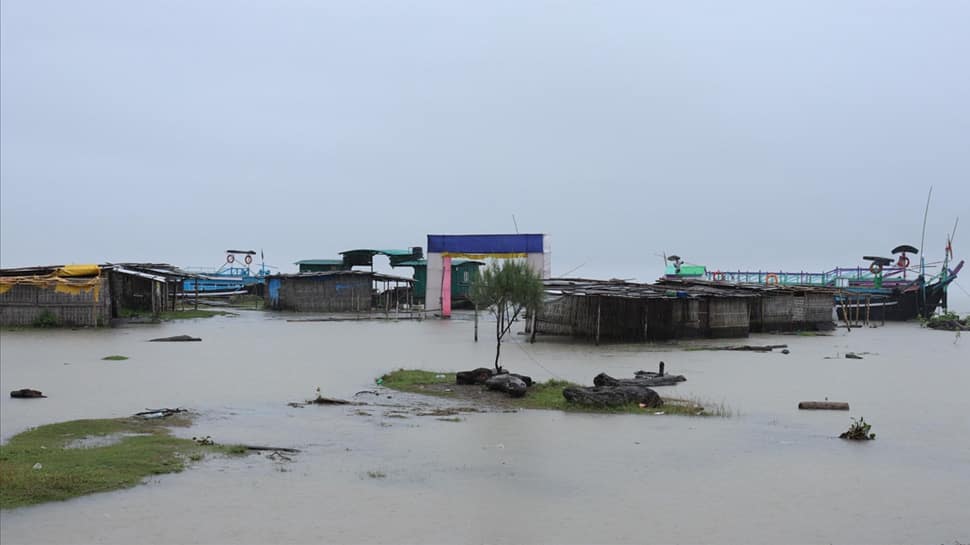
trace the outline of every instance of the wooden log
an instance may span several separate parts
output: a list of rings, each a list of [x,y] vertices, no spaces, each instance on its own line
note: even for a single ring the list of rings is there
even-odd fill
[[[354,404],[353,402],[346,400],[331,398],[323,397],[318,395],[318,397],[307,401],[307,403],[323,405],[341,405]]]
[[[10,391],[10,397],[15,398],[44,398],[48,397],[41,392],[41,391],[33,389],[21,389],[17,390]]]
[[[629,385],[643,387],[649,387],[673,385],[679,382],[687,381],[685,377],[681,375],[666,375],[660,376],[652,372],[639,371],[634,379],[616,379],[604,373],[601,373],[595,377],[593,382],[595,386],[612,386]]]
[[[655,391],[645,386],[625,384],[616,386],[576,387],[563,388],[563,396],[569,402],[583,405],[600,406],[620,406],[632,403],[641,403],[646,407],[663,407],[663,401]]]
[[[786,344],[780,344],[776,345],[731,345],[727,346],[699,347],[695,350],[727,351],[744,351],[765,352],[769,352],[775,349],[784,349],[789,346]]]
[[[803,410],[850,410],[849,403],[845,402],[819,401],[803,401],[798,404],[798,409]]]
[[[168,417],[177,414],[187,412],[187,410],[182,408],[161,408],[159,409],[147,409],[144,411],[136,413],[134,416],[147,419]]]
[[[265,446],[257,445],[240,445],[244,448],[249,450],[260,451],[274,451],[292,453],[298,453],[301,451],[299,449],[284,447]]]
[[[494,373],[492,369],[482,367],[469,371],[456,372],[456,384],[461,385],[475,385],[473,384],[483,385],[488,379],[492,377]]]
[[[186,335],[179,335],[177,336],[150,339],[149,343],[150,342],[199,342],[203,340],[200,338],[193,337]]]
[[[520,377],[507,373],[496,375],[490,378],[485,382],[485,386],[490,390],[502,391],[507,393],[512,397],[521,397],[525,396],[527,389],[526,383]]]

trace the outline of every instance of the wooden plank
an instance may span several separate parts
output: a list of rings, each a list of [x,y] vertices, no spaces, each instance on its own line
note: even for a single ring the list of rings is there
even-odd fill
[[[849,410],[849,404],[845,402],[817,401],[803,401],[798,404],[798,409],[803,410]]]

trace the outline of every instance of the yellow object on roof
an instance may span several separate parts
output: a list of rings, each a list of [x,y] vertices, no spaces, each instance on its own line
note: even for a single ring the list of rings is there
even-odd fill
[[[55,270],[53,273],[42,275],[0,276],[0,295],[7,293],[16,285],[29,286],[44,289],[51,289],[58,293],[77,295],[93,291],[93,298],[95,302],[99,301],[101,282],[100,267],[96,265],[68,265]]]
[[[56,271],[56,276],[63,277],[79,277],[98,276],[100,273],[100,267],[95,264],[78,264],[76,265],[67,265],[62,267]]]

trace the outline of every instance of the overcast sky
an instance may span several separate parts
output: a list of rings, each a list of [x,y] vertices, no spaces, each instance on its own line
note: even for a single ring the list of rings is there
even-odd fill
[[[349,248],[425,246],[427,233],[498,233],[519,231],[551,234],[553,273],[650,280],[662,274],[660,253],[674,253],[712,268],[779,268],[818,270],[859,263],[862,254],[886,254],[898,243],[918,245],[927,190],[934,187],[926,233],[927,259],[941,259],[946,235],[959,215],[964,219],[953,246],[959,259],[970,250],[970,2],[719,1],[703,2],[431,2],[135,2],[4,0],[0,5],[0,266],[75,262],[162,261],[184,266],[217,266],[228,248],[265,249],[267,262],[290,271],[297,259],[331,257]]]

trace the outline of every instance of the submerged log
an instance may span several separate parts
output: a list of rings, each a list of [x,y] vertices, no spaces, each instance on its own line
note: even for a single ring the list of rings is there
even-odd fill
[[[769,352],[775,349],[782,349],[787,348],[787,344],[781,344],[779,345],[740,345],[728,346],[706,347],[698,347],[697,350],[712,350],[716,351],[720,350],[735,351]]]
[[[10,392],[10,397],[15,398],[45,398],[48,397],[41,392],[42,391],[32,389],[18,389]]]
[[[146,419],[163,418],[171,416],[175,414],[184,413],[188,410],[181,408],[161,408],[159,409],[147,409],[141,412],[135,413],[135,417],[145,418]]]
[[[286,447],[264,446],[260,445],[240,445],[248,450],[261,451],[274,451],[292,453],[298,453],[301,451],[299,449]]]
[[[595,386],[612,386],[627,385],[649,387],[673,385],[679,382],[687,381],[685,377],[681,375],[657,375],[659,374],[643,371],[638,371],[633,379],[616,379],[604,373],[601,373],[595,377],[593,382]]]
[[[353,402],[345,400],[340,399],[323,397],[319,395],[315,398],[306,402],[311,404],[330,405],[343,405],[352,404]]]
[[[798,404],[798,409],[803,410],[850,410],[849,403],[845,402],[817,401],[803,401]]]
[[[199,342],[203,340],[200,338],[192,337],[188,335],[179,335],[177,336],[165,337],[152,339],[148,342]]]
[[[495,390],[508,393],[512,397],[521,397],[525,396],[528,387],[525,381],[517,376],[512,374],[507,373],[493,376],[485,382],[485,386],[490,390]]]
[[[639,403],[651,408],[663,406],[663,401],[655,391],[645,386],[630,384],[622,384],[615,386],[575,387],[568,387],[563,390],[563,396],[569,402],[583,405],[602,406],[619,406],[634,403]]]

